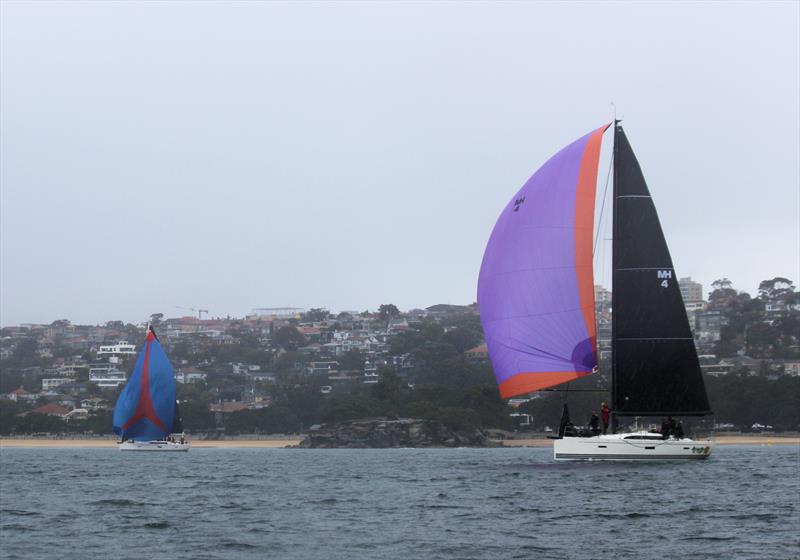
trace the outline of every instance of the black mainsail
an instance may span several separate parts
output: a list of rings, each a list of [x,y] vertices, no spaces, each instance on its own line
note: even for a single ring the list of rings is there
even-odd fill
[[[182,419],[178,402],[176,399],[175,403],[174,418],[171,433],[183,433],[184,430],[182,422]]]
[[[699,416],[711,413],[694,342],[671,258],[651,196],[639,165],[621,125],[615,123],[614,149],[613,273],[612,374],[612,410],[619,416]]]

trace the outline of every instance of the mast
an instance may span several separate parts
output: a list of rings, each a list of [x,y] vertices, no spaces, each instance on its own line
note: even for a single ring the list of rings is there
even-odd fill
[[[694,415],[699,416],[709,414],[710,410],[693,338],[672,261],[653,201],[638,162],[621,125],[615,119],[614,134],[614,154],[612,272],[613,293],[612,340],[612,406],[615,416]]]
[[[616,119],[616,114],[613,124],[614,133],[612,159],[613,164],[612,193],[613,204],[612,205],[612,316],[611,321],[612,325],[611,352],[611,400],[612,422],[612,432],[616,430],[616,415],[617,407],[615,386],[616,386],[617,365],[616,338],[616,300],[617,282],[615,260],[615,256],[617,251],[615,241],[618,235],[617,228],[617,218],[618,214],[617,199],[618,186],[617,185],[618,137],[618,130],[621,130],[620,121]]]

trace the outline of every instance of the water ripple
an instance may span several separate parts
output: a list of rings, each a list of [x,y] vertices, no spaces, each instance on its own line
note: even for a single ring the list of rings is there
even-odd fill
[[[290,560],[321,558],[363,560],[405,558],[493,560],[497,558],[544,559],[607,557],[623,560],[647,557],[757,558],[788,559],[797,557],[800,516],[797,451],[789,448],[743,447],[718,449],[713,459],[705,463],[637,465],[593,463],[553,464],[549,449],[305,450],[195,450],[181,459],[159,455],[130,457],[112,450],[0,449],[0,526],[3,558],[51,558],[57,551],[80,550],[82,558],[98,560],[116,556],[186,560],[234,560],[272,557]]]

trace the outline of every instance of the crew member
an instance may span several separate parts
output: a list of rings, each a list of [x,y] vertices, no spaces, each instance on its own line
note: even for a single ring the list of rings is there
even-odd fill
[[[610,416],[610,409],[604,401],[601,405],[601,417],[603,425],[603,434],[606,434],[608,428]]]
[[[592,411],[591,418],[589,424],[591,431],[592,435],[598,435],[600,431],[599,428],[599,419],[597,415],[596,411]]]

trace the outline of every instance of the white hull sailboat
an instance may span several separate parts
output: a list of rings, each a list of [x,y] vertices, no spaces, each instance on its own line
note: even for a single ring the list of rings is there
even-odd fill
[[[536,172],[505,207],[489,239],[480,271],[478,298],[485,338],[502,398],[512,398],[570,382],[598,371],[593,263],[595,198],[598,162],[603,134],[612,125],[606,125],[588,134],[559,151]],[[648,187],[621,124],[613,122],[613,307],[611,349],[611,433],[603,436],[573,429],[566,404],[554,450],[556,460],[693,460],[709,458],[713,442],[682,437],[682,428],[673,432],[673,417],[697,417],[711,414],[694,343],[673,264]],[[620,433],[615,429],[620,417],[662,417],[665,433],[638,432]]]
[[[190,445],[188,441],[180,442],[180,440],[175,441],[165,440],[143,441],[128,440],[119,443],[119,451],[139,451],[148,452],[152,451],[165,452],[185,452],[189,451]]]
[[[642,431],[638,432],[611,434],[587,437],[565,437],[553,441],[554,459],[559,460],[653,460],[657,461],[670,460],[701,460],[709,458],[714,443],[710,440],[696,440],[670,437],[665,439],[659,434]]]

